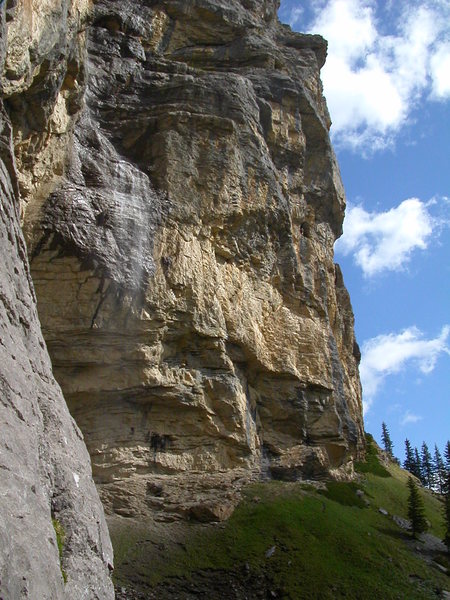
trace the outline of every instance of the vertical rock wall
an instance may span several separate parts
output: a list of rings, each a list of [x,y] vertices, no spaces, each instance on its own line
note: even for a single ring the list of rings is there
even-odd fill
[[[11,95],[9,103],[23,199],[24,224],[42,326],[56,375],[74,417],[83,432],[92,459],[95,478],[106,509],[124,515],[190,516],[202,519],[226,517],[236,499],[235,491],[247,478],[271,476],[287,479],[352,475],[352,460],[362,449],[363,433],[357,345],[354,339],[352,311],[339,268],[333,264],[333,243],[340,233],[346,200],[328,134],[329,120],[319,75],[327,50],[323,38],[296,34],[277,21],[275,0],[150,0],[97,0],[74,44],[66,46],[63,62],[57,57],[27,91]],[[46,107],[41,127],[35,102]],[[87,45],[87,60],[82,57],[84,38]],[[54,90],[43,103],[43,90]]]
[[[112,550],[101,504],[93,482],[89,457],[80,432],[69,413],[60,389],[53,376],[49,356],[42,336],[36,308],[36,300],[30,275],[25,244],[20,226],[18,173],[12,141],[12,128],[9,116],[2,103],[0,110],[0,431],[0,597],[6,600],[106,599],[115,597],[109,573],[112,566]],[[13,88],[23,95],[33,87],[32,81],[42,69],[42,64],[26,62],[36,48],[30,38],[36,35],[34,16],[40,12],[28,2],[4,2],[0,10],[2,83],[3,99],[11,94]],[[48,25],[59,39],[65,39],[64,24],[68,8],[66,4]],[[42,23],[48,16],[46,9],[50,3],[40,2]],[[35,41],[46,57],[48,52],[47,44],[43,50]],[[16,26],[11,26],[12,18],[17,18]]]

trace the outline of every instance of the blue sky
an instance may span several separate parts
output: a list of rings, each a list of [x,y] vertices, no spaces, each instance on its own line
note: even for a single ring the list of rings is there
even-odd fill
[[[405,437],[418,447],[425,441],[433,447],[436,442],[441,451],[450,436],[450,2],[446,0],[281,0],[279,18],[297,31],[322,34],[329,42],[327,63],[322,70],[324,89],[333,123],[331,134],[339,162],[348,202],[343,236],[336,244],[336,260],[341,264],[355,313],[357,338],[362,350],[361,372],[367,429],[380,441],[382,420],[387,423],[394,445],[394,453],[403,461]]]

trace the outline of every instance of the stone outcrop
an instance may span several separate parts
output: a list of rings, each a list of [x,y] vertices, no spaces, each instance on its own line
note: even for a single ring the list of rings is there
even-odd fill
[[[74,0],[67,22],[66,47],[47,53],[38,71],[14,72],[8,94],[22,203],[23,221],[41,323],[57,380],[87,443],[100,496],[107,510],[128,516],[190,517],[202,520],[219,519],[231,514],[237,490],[248,478],[277,477],[285,479],[352,476],[352,461],[363,449],[361,394],[358,372],[359,351],[354,338],[352,310],[339,268],[333,262],[333,243],[340,234],[346,200],[328,133],[330,122],[318,73],[326,57],[326,44],[321,37],[296,34],[276,20],[276,0],[150,0],[97,0],[90,6]]]
[[[5,600],[107,599],[115,597],[109,573],[112,567],[112,551],[103,511],[92,477],[90,461],[81,433],[70,415],[60,389],[53,376],[50,359],[42,336],[19,217],[19,195],[18,172],[12,142],[12,126],[7,112],[1,104],[0,112],[0,389],[0,597]],[[67,3],[32,2],[20,3],[4,2],[0,8],[1,55],[3,95],[14,103],[32,93],[51,51],[57,56],[66,46],[66,31],[61,29],[67,17]],[[32,144],[31,140],[24,131],[24,145]],[[58,3],[62,14],[52,12]],[[46,168],[41,162],[36,168]],[[6,20],[10,20],[8,33]]]

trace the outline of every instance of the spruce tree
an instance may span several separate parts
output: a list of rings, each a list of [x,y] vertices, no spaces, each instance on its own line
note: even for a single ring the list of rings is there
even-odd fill
[[[447,471],[450,471],[450,441],[447,441],[444,453],[445,464]]]
[[[443,494],[444,493],[446,478],[446,471],[444,462],[436,443],[435,446],[435,450],[434,454],[433,465],[435,480],[439,493]]]
[[[393,444],[391,440],[389,432],[385,422],[382,422],[382,440],[384,448],[384,449],[388,455],[392,458],[393,458]]]
[[[414,474],[414,457],[413,452],[410,441],[407,438],[405,441],[405,460],[403,464],[404,469],[405,469]]]
[[[413,475],[415,475],[423,484],[422,475],[422,469],[420,456],[417,447],[415,447],[414,450],[414,459],[412,471],[411,471]]]
[[[443,541],[446,544],[448,553],[450,553],[450,471],[447,471],[446,476],[445,486],[444,507],[444,514],[446,533]]]
[[[434,475],[433,470],[432,457],[429,451],[427,444],[423,442],[421,450],[421,461],[422,483],[431,490],[434,482]]]
[[[450,442],[447,442],[444,452],[444,463],[445,473],[443,489],[443,492],[446,496],[450,491]]]
[[[408,482],[409,493],[408,502],[408,517],[410,521],[412,533],[414,538],[417,538],[417,535],[427,530],[427,523],[425,518],[424,505],[418,489],[412,477],[408,477]]]

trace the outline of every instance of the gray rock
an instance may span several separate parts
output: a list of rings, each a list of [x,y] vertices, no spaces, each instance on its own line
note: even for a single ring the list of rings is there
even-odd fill
[[[443,573],[446,574],[448,573],[448,569],[443,565],[437,562],[433,561],[432,564],[433,566]]]
[[[419,537],[420,541],[423,543],[423,547],[426,551],[431,552],[439,552],[444,553],[447,551],[447,547],[441,539],[434,535],[430,533],[422,533]]]
[[[411,526],[410,521],[406,519],[397,515],[393,515],[392,518],[395,523],[401,528],[407,531],[411,530]]]
[[[27,257],[27,252],[19,221],[19,194],[18,175],[12,142],[12,125],[1,103],[0,112],[0,179],[1,193],[0,218],[0,377],[0,598],[12,600],[29,598],[33,600],[86,599],[111,599],[114,595],[110,574],[113,562],[112,550],[101,504],[92,479],[90,460],[81,434],[70,415],[60,389],[53,376],[50,361],[41,331]],[[2,71],[6,36],[4,2],[0,8]],[[47,44],[51,42],[50,31],[42,32],[41,44]],[[7,18],[15,18],[18,8],[16,3]],[[62,552],[59,556],[57,535],[62,544]],[[39,49],[35,47],[29,50],[36,57]]]

